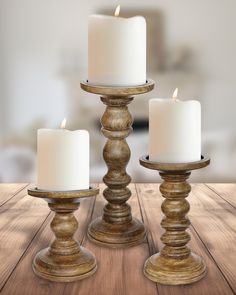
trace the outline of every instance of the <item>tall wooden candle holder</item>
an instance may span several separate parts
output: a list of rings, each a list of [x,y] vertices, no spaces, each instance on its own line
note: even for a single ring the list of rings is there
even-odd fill
[[[188,163],[172,164],[168,164],[149,161],[149,156],[143,156],[140,160],[141,165],[149,169],[158,170],[160,175],[164,181],[160,186],[160,192],[165,199],[162,205],[162,211],[165,215],[160,225],[165,229],[165,233],[161,237],[162,242],[165,244],[160,253],[155,254],[146,261],[144,267],[144,273],[146,277],[155,282],[168,285],[172,285],[189,284],[197,281],[204,277],[206,273],[206,267],[202,258],[192,252],[186,245],[190,239],[190,235],[186,231],[190,224],[189,219],[185,216],[189,210],[190,206],[186,199],[191,190],[191,187],[187,180],[191,173],[191,170],[199,169],[205,167],[210,164],[210,158],[204,157],[199,161]]]
[[[106,105],[106,109],[101,119],[102,128],[102,132],[107,139],[103,152],[103,156],[108,168],[108,173],[103,177],[104,182],[107,186],[103,193],[105,198],[108,202],[104,208],[103,216],[98,218],[91,223],[88,230],[88,237],[94,242],[100,245],[116,248],[131,246],[141,243],[146,237],[146,231],[142,222],[132,217],[130,206],[125,202],[131,197],[131,192],[127,187],[132,178],[126,172],[126,167],[130,158],[130,150],[125,138],[131,133],[133,120],[127,106],[133,99],[133,95],[143,94],[151,91],[154,87],[154,81],[148,80],[146,84],[134,87],[108,87],[92,85],[87,82],[81,82],[81,88],[88,92],[101,95],[101,101]]]
[[[28,194],[34,197],[41,198],[48,202],[49,208],[56,213],[51,223],[51,228],[55,235],[55,239],[48,248],[44,249],[37,253],[32,264],[35,274],[45,279],[58,282],[69,282],[79,280],[90,276],[96,271],[97,267],[96,260],[93,254],[85,248],[80,246],[73,236],[78,227],[78,223],[73,213],[79,207],[81,198],[91,197],[96,195],[99,190],[95,188],[91,188],[86,190],[70,191],[47,191],[36,189],[32,189],[28,190]]]

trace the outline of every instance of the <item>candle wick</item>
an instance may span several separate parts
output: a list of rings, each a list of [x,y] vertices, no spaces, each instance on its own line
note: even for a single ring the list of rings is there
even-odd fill
[[[64,130],[65,130],[66,124],[66,119],[65,117],[61,123],[60,128]]]
[[[172,97],[175,102],[177,101],[178,92],[178,88],[176,88],[174,92]]]
[[[114,16],[117,17],[119,16],[120,12],[120,5],[118,5],[115,10]]]

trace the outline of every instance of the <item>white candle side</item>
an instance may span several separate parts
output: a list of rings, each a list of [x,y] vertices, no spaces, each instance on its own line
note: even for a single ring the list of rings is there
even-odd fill
[[[150,160],[165,163],[184,163],[201,160],[201,106],[199,102],[195,100],[183,101],[171,99],[151,99],[149,102],[149,156]]]
[[[130,18],[126,18],[102,15],[90,15],[89,20],[88,49],[88,80],[91,84],[107,86],[134,86],[141,85],[146,83],[146,21],[142,16],[138,16]]]
[[[37,171],[38,169],[37,178],[37,188],[45,190],[52,190],[61,191],[85,189],[89,189],[89,133],[85,130],[70,131],[63,129],[54,130],[48,129],[38,129],[37,140]]]

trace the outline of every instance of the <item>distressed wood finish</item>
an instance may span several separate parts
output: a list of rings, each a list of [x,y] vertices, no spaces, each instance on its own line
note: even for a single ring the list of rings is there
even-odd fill
[[[216,260],[219,267],[233,289],[236,290],[236,212],[235,207],[226,200],[228,195],[231,198],[236,195],[236,185],[231,184],[217,185],[211,185],[211,188],[215,190],[213,191],[205,185],[201,184],[193,185],[192,194],[195,198],[191,198],[191,221],[193,221],[194,228],[201,233],[201,238],[209,252]],[[214,192],[220,188],[222,192],[220,195]],[[224,186],[225,190],[222,190]]]
[[[208,187],[222,198],[230,204],[235,208],[236,208],[236,184],[230,183],[225,184],[223,183],[215,183],[213,184],[206,184]]]
[[[18,185],[9,186],[9,200],[0,207],[0,262],[0,290],[4,285],[15,266],[20,260],[25,250],[29,245],[40,228],[42,223],[47,217],[49,213],[46,205],[43,201],[36,199],[31,200],[27,194],[27,189],[24,189],[15,194],[15,190],[18,189]],[[4,195],[8,192],[3,189]]]
[[[190,224],[189,220],[186,215],[191,207],[186,199],[191,190],[191,186],[187,181],[191,173],[191,170],[203,168],[209,164],[210,160],[207,158],[203,158],[197,162],[178,164],[168,164],[149,161],[148,156],[145,156],[140,159],[140,164],[145,167],[151,169],[158,170],[161,177],[164,181],[160,186],[160,192],[165,199],[161,207],[165,216],[162,220],[161,225],[165,230],[165,232],[162,236],[161,239],[165,246],[163,248],[159,253],[153,255],[145,262],[144,269],[144,274],[151,280],[162,284],[171,285],[189,284],[197,281],[204,277],[206,273],[206,267],[204,262],[199,256],[192,252],[187,245],[190,239],[190,235],[186,231]]]
[[[46,191],[35,189],[28,190],[28,194],[34,197],[45,199],[48,203],[50,209],[55,212],[54,216],[51,223],[51,228],[55,236],[54,240],[49,247],[38,252],[33,261],[33,269],[36,274],[41,277],[52,281],[61,282],[69,282],[83,279],[94,274],[97,268],[96,260],[93,254],[85,248],[80,246],[78,242],[74,239],[74,235],[78,227],[78,222],[73,213],[79,208],[81,198],[92,197],[98,193],[98,189],[92,188],[87,190],[59,192]]]
[[[114,248],[119,248],[137,245],[145,239],[146,235],[146,229],[141,221],[132,217],[130,206],[125,202],[131,197],[131,192],[127,186],[131,182],[131,178],[126,172],[126,167],[130,158],[130,150],[125,138],[132,132],[132,124],[133,120],[127,106],[133,99],[134,95],[142,94],[151,91],[154,87],[154,82],[150,80],[144,85],[133,87],[111,87],[95,86],[85,82],[81,82],[81,88],[88,92],[101,95],[102,102],[106,105],[106,109],[101,119],[102,128],[102,132],[107,139],[103,152],[103,156],[108,168],[108,171],[103,180],[107,187],[104,191],[103,194],[108,203],[104,206],[103,216],[96,219],[90,224],[88,231],[88,236],[90,240],[102,246],[106,246]]]
[[[0,206],[1,206],[7,202],[7,201],[13,197],[19,192],[24,189],[27,185],[28,184],[16,184],[4,183],[0,183],[0,193],[1,191],[0,198]]]
[[[214,248],[221,252],[222,248],[222,245],[228,245],[231,241],[233,234],[236,239],[236,234],[232,233],[226,236],[220,229],[209,232],[208,228],[213,226],[215,222],[214,218],[209,218],[208,210],[201,210],[205,205],[205,194],[200,194],[199,187],[205,185],[193,185],[193,193],[191,192],[188,198],[191,205],[191,209],[188,214],[191,221],[189,232],[191,236],[191,240],[189,242],[189,246],[194,252],[199,254],[203,258],[208,270],[206,276],[201,280],[195,283],[184,285],[167,285],[157,284],[158,294],[163,295],[233,295],[236,290],[236,285],[232,292],[228,281],[230,273],[222,272],[217,265],[222,262],[222,256],[228,256],[226,255],[218,256],[214,254],[211,256],[207,249],[210,239],[212,242],[209,246],[212,248],[214,244]],[[160,185],[157,183],[153,184],[147,183],[142,184],[137,184],[137,190],[141,208],[142,208],[144,223],[149,227],[148,240],[150,255],[157,253],[163,246],[161,239],[161,237],[165,230],[161,226],[161,221],[163,217],[163,213],[161,211],[161,206],[163,198],[159,189]],[[223,216],[222,220],[227,219],[229,214],[225,209],[219,212],[217,208],[217,212]],[[217,236],[222,239],[222,243],[214,243],[213,240]],[[231,262],[228,266],[234,268],[236,258],[233,260],[231,256]],[[208,232],[208,239],[203,239],[202,232],[206,232]],[[231,268],[231,276],[233,276],[235,272]],[[197,225],[201,223],[201,228]],[[224,254],[227,251],[225,247]],[[199,201],[199,193],[201,197]],[[212,209],[212,213],[216,212]],[[236,252],[236,247],[233,247]]]
[[[53,240],[54,236],[50,226],[54,213],[50,212],[49,216],[44,222],[43,218],[39,224],[40,228],[32,242],[28,248],[26,248],[25,253],[20,262],[21,263],[16,264],[12,273],[3,289],[2,293],[12,295],[49,295],[55,294],[58,295],[67,294],[69,293],[64,293],[65,286],[69,283],[55,282],[46,280],[38,276],[36,276],[32,270],[32,262],[37,252],[48,246],[48,241]],[[79,225],[79,230],[75,234],[76,239],[77,239],[81,245],[86,235],[87,226],[91,220],[91,215],[94,207],[95,197],[82,199],[78,210],[74,213]],[[48,213],[48,207],[45,202],[37,198],[32,198],[28,196],[29,201],[33,202],[37,201],[45,205],[45,209]],[[34,216],[32,216],[32,221],[29,220],[30,223],[34,223]],[[82,280],[76,285],[79,285],[84,281]],[[36,204],[34,208],[39,208]],[[78,292],[74,293],[77,295]]]
[[[172,286],[157,284],[146,278],[143,274],[142,270],[145,260],[151,255],[159,251],[163,245],[160,238],[164,231],[160,224],[163,214],[161,210],[162,197],[159,191],[159,184],[129,184],[132,195],[129,202],[132,208],[133,216],[143,221],[149,230],[147,240],[142,244],[135,247],[124,249],[116,249],[102,248],[90,242],[86,237],[87,227],[91,220],[101,215],[105,202],[101,192],[97,197],[82,199],[79,209],[75,212],[75,216],[79,223],[79,230],[74,235],[82,246],[92,250],[97,259],[98,271],[92,276],[82,281],[69,283],[56,283],[36,276],[32,270],[32,261],[36,253],[41,249],[47,247],[48,243],[54,236],[50,226],[54,213],[50,213],[46,204],[42,199],[28,196],[26,190],[15,193],[14,185],[9,186],[9,193],[4,186],[3,193],[9,195],[9,201],[1,205],[0,220],[0,255],[1,259],[0,270],[0,295],[20,295],[24,294],[45,295],[57,294],[62,295],[134,295],[214,295],[231,295],[236,294],[235,267],[236,263],[235,246],[236,233],[234,224],[236,213],[236,209],[226,201],[226,197],[236,195],[236,186],[231,184],[220,185],[222,193],[216,193],[203,184],[199,185],[193,185],[189,198],[191,208],[189,215],[191,222],[190,230],[191,238],[189,245],[194,252],[202,256],[208,269],[207,275],[201,280],[193,284]],[[218,185],[212,184],[210,188],[217,189]],[[106,185],[100,184],[101,191]]]
[[[145,278],[142,273],[142,267],[145,260],[148,256],[148,245],[146,241],[138,246],[125,248],[126,249],[113,249],[105,247],[100,247],[93,243],[86,238],[83,245],[84,245],[93,251],[96,255],[97,262],[99,267],[98,270],[94,276],[87,280],[81,281],[79,285],[76,283],[68,284],[65,289],[65,294],[94,295],[133,295],[156,294],[156,288],[155,284]],[[132,193],[129,203],[132,208],[132,212],[133,216],[141,220],[142,218],[135,185],[130,183],[129,188]],[[104,205],[106,201],[103,197],[101,192],[97,198],[92,219],[96,218],[101,215]],[[105,188],[105,184],[101,184],[100,188],[101,190]]]

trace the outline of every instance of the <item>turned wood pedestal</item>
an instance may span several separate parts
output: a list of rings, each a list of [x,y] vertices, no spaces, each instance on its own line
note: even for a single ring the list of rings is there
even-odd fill
[[[185,216],[191,207],[186,199],[191,190],[191,186],[187,181],[191,173],[191,170],[199,169],[207,166],[210,162],[209,158],[203,157],[200,161],[180,164],[168,164],[149,161],[148,156],[144,156],[140,160],[141,165],[149,169],[158,170],[161,177],[164,181],[160,186],[160,192],[165,199],[161,208],[165,216],[160,225],[165,229],[165,233],[161,236],[161,240],[165,245],[160,252],[152,256],[145,262],[144,269],[145,276],[151,280],[162,284],[171,285],[189,284],[197,281],[204,277],[206,273],[206,267],[204,262],[201,257],[192,252],[186,244],[190,241],[190,235],[186,231],[190,224],[189,219]]]
[[[58,192],[46,191],[35,189],[28,190],[28,194],[34,197],[42,198],[47,201],[50,209],[56,213],[51,223],[51,228],[55,235],[55,238],[48,248],[41,250],[35,257],[33,263],[33,269],[36,275],[48,280],[60,282],[69,282],[82,279],[92,275],[97,269],[96,259],[92,253],[83,247],[82,248],[73,237],[78,227],[78,223],[73,213],[79,206],[81,198],[92,197],[98,193],[98,189],[90,188],[92,189],[85,190]]]
[[[100,245],[116,248],[132,246],[140,243],[146,238],[146,230],[142,222],[132,217],[130,206],[125,202],[130,198],[131,193],[127,186],[131,182],[131,178],[126,172],[126,167],[130,158],[130,150],[125,138],[131,133],[133,119],[128,109],[127,105],[132,102],[134,95],[143,94],[150,91],[154,88],[154,82],[150,80],[146,84],[135,87],[107,87],[92,85],[87,82],[81,82],[81,88],[88,92],[101,95],[101,101],[106,105],[106,109],[101,119],[102,128],[101,131],[107,139],[103,152],[103,156],[108,168],[108,171],[103,180],[107,187],[102,194],[108,202],[105,206],[103,216],[98,218],[91,223],[88,230],[88,236],[90,240]]]

